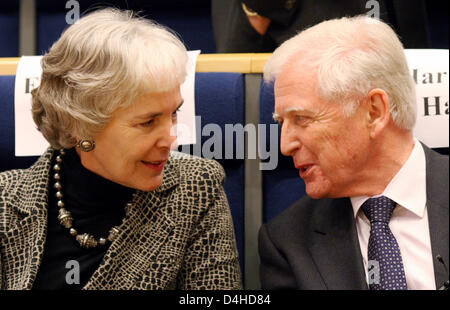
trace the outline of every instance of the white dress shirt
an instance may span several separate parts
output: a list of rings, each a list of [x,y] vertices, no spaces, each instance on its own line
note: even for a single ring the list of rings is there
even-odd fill
[[[391,181],[380,196],[385,196],[397,203],[390,221],[389,226],[399,246],[402,258],[408,289],[416,290],[427,289],[432,290],[436,289],[427,210],[426,179],[426,163],[424,149],[416,138],[413,150],[408,159]],[[368,262],[368,242],[370,234],[370,222],[360,208],[365,201],[372,197],[362,196],[351,197],[351,202],[353,207],[360,246],[366,273],[366,280],[368,280],[367,266]]]

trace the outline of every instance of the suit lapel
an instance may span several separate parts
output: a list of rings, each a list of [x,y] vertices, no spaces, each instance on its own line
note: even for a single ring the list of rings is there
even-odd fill
[[[448,208],[446,209],[439,205],[433,202],[428,200],[427,205],[429,209],[428,212],[430,232],[431,247],[432,247],[433,262],[435,277],[436,288],[441,287],[443,283],[449,279],[449,276],[444,267],[436,258],[439,254],[442,257],[447,267],[449,263],[449,232],[448,225],[449,215]]]
[[[312,236],[312,244],[309,249],[315,263],[325,283],[327,289],[343,289],[354,290],[367,289],[364,268],[354,220],[351,205],[349,199],[345,198],[341,199],[324,200],[324,203],[320,205],[314,218],[314,224],[315,230]]]
[[[450,278],[444,267],[436,258],[437,254],[443,257],[446,266],[449,266],[449,219],[448,190],[449,186],[448,179],[448,174],[449,170],[448,163],[448,159],[441,160],[442,157],[423,145],[426,158],[427,205],[430,234],[430,238],[432,250],[436,287],[437,288],[441,287],[443,283]]]

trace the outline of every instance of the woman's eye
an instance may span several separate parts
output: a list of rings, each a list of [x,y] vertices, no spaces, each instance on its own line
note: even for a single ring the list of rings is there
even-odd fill
[[[172,117],[173,119],[177,119],[178,115],[178,112],[180,112],[180,108],[177,109],[177,110],[172,113]]]

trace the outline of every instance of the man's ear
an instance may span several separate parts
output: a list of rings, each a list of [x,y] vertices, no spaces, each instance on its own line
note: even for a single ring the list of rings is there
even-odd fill
[[[370,91],[367,96],[368,112],[368,124],[371,138],[374,138],[378,136],[388,124],[391,118],[390,111],[390,102],[389,97],[385,91],[377,88]]]

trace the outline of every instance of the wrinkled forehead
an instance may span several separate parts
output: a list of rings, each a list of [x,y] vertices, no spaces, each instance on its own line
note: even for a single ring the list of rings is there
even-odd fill
[[[276,79],[274,85],[275,106],[274,107],[274,117],[284,117],[291,112],[302,111],[307,111],[310,107],[309,105],[311,100],[315,100],[317,96],[317,70],[307,62],[295,59],[283,66]]]
[[[316,65],[314,61],[308,57],[304,57],[300,54],[292,56],[285,62],[275,80],[274,89],[276,92],[282,90],[287,87],[292,87],[296,86],[301,87],[308,87],[315,86],[317,78],[317,74],[318,70]]]
[[[286,97],[297,96],[309,96],[316,93],[317,89],[317,76],[316,71],[310,68],[299,66],[290,66],[283,69],[277,77],[274,84],[274,89],[275,101]]]

